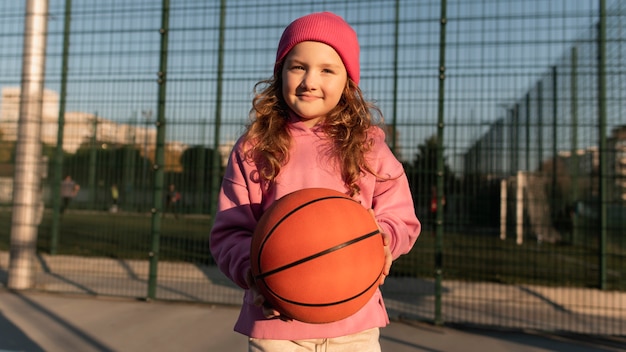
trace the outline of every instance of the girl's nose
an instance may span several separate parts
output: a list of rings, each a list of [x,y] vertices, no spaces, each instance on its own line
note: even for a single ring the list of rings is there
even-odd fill
[[[303,77],[300,85],[302,89],[309,90],[315,90],[317,86],[317,79],[313,73],[309,72],[307,72]]]

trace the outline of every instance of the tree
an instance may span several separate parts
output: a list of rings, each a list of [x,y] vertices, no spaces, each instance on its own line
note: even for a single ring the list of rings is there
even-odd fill
[[[184,151],[179,161],[182,165],[183,171],[182,179],[183,183],[181,188],[193,195],[194,210],[201,213],[210,208],[210,201],[212,196],[211,183],[213,172],[217,172],[221,175],[223,171],[221,168],[218,170],[213,170],[213,159],[217,153],[212,149],[201,146],[192,146]]]
[[[438,140],[436,134],[426,138],[422,144],[418,145],[416,153],[412,165],[405,165],[417,207],[428,207],[430,202],[433,188],[437,186],[437,153],[439,146]],[[458,183],[444,156],[444,168],[443,172],[444,182],[444,194],[447,194],[458,188]]]

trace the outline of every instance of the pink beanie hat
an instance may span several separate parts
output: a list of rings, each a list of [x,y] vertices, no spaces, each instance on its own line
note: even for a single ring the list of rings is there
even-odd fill
[[[275,73],[279,68],[281,62],[293,47],[301,42],[308,41],[314,41],[323,43],[333,47],[335,51],[339,54],[347,71],[347,74],[358,86],[360,75],[359,53],[360,49],[356,33],[352,27],[340,17],[330,12],[320,12],[311,14],[298,18],[285,28],[280,40],[277,51],[275,69]]]

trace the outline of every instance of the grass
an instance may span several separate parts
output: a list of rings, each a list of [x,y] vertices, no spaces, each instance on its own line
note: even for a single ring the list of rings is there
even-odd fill
[[[58,233],[57,254],[63,254],[93,257],[102,257],[132,259],[148,259],[152,250],[153,235],[152,226],[152,217],[148,214],[129,213],[87,212],[82,211],[78,212],[69,211],[61,216],[60,227]],[[161,260],[176,261],[186,261],[198,263],[211,263],[211,257],[209,253],[208,241],[211,225],[210,216],[183,217],[176,219],[170,213],[162,219],[162,226],[159,235],[159,255]],[[52,233],[52,216],[50,212],[46,212],[39,228],[37,247],[38,251],[50,253]],[[0,250],[8,250],[10,241],[9,227],[0,227]],[[3,210],[0,214],[0,223],[11,224],[11,213]]]
[[[600,279],[599,263],[600,259],[598,247],[592,245],[578,246],[543,243],[528,241],[518,246],[513,239],[501,240],[497,235],[446,233],[443,237],[442,259],[445,279],[495,282],[509,284],[534,284],[554,286],[599,287]],[[432,233],[424,232],[419,238],[415,246],[411,252],[394,263],[394,273],[398,275],[433,277],[435,270],[434,260],[435,256],[435,237]],[[606,275],[606,287],[609,289],[626,291],[626,252],[610,245],[606,257],[607,268]]]
[[[528,241],[518,246],[513,239],[500,240],[497,235],[457,233],[445,233],[443,241],[442,259],[444,279],[496,282],[510,284],[532,284],[579,287],[599,287],[600,277],[598,248],[593,243],[582,246],[561,245]],[[131,259],[148,259],[152,248],[152,218],[149,214],[94,212],[69,212],[62,216],[58,244],[58,254]],[[210,216],[188,216],[175,219],[170,214],[162,219],[162,227],[159,236],[160,260],[212,264],[208,243],[211,224]],[[394,263],[391,275],[433,278],[435,270],[435,237],[432,233],[424,230],[412,251]],[[626,291],[626,252],[615,246],[609,246],[606,258],[606,288]],[[40,252],[49,252],[51,237],[51,214],[47,211],[39,228],[37,247]],[[10,226],[0,226],[0,250],[9,250]],[[11,224],[11,212],[0,210],[0,224]]]

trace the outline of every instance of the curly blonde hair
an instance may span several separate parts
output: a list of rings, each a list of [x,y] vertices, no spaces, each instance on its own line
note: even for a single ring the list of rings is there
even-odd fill
[[[360,89],[352,80],[348,79],[341,98],[336,107],[332,109],[322,123],[321,127],[332,142],[332,155],[340,162],[342,179],[349,190],[350,196],[356,196],[360,191],[358,181],[362,173],[367,172],[376,175],[366,162],[365,154],[372,148],[373,140],[368,137],[368,129],[373,125],[382,123],[382,114],[379,108],[371,102],[365,100]],[[253,107],[251,111],[251,119],[244,134],[244,139],[251,147],[245,151],[246,158],[255,162],[258,166],[260,178],[269,183],[274,181],[283,166],[288,162],[291,137],[287,128],[290,111],[282,95],[282,79],[280,69],[272,78],[258,82],[254,88]]]

